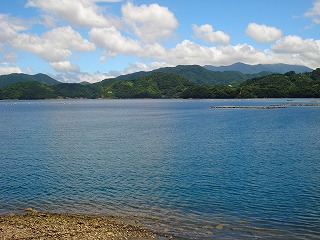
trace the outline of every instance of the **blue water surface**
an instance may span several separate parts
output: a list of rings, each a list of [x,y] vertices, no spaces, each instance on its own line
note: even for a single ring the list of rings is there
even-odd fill
[[[174,235],[178,238],[193,239],[320,239],[320,107],[291,107],[276,109],[216,109],[209,106],[232,105],[266,105],[287,103],[285,98],[263,100],[90,100],[0,101],[0,213],[21,212],[24,208],[31,207],[42,211],[112,215],[132,219],[153,230]],[[315,99],[295,99],[294,102],[309,103]]]

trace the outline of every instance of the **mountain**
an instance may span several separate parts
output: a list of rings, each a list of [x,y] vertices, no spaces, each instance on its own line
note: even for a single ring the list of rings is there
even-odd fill
[[[25,81],[13,83],[1,88],[0,89],[0,99],[37,99],[60,98],[320,98],[320,68],[309,73],[297,74],[293,71],[282,74],[272,74],[267,76],[254,78],[235,86],[225,85],[216,85],[198,84],[187,79],[180,75],[171,73],[155,72],[130,80],[124,80],[110,79],[93,84],[84,85],[77,83],[65,83],[50,85],[34,81]]]
[[[227,71],[238,71],[245,74],[253,74],[262,72],[266,72],[279,73],[283,74],[290,71],[294,71],[297,73],[301,73],[314,71],[312,69],[304,66],[295,65],[281,64],[264,64],[250,65],[238,62],[228,66],[221,66],[219,67],[207,65],[203,67],[205,68],[212,71],[221,71],[219,72]]]
[[[1,88],[0,89],[0,99],[33,99],[31,100],[38,99],[46,99],[57,98],[57,96],[55,92],[52,88],[52,86],[42,83],[35,81],[22,81],[18,82],[15,82],[11,84],[9,84]]]
[[[101,90],[101,97],[104,98],[177,98],[181,97],[182,93],[189,87],[196,84],[186,79],[180,75],[170,73],[158,72],[152,72],[145,76],[141,76],[131,80],[123,80],[121,81],[113,79],[111,80],[108,79],[98,83],[92,85],[96,86],[100,86]]]
[[[244,98],[282,98],[286,97],[295,98],[320,98],[320,70],[319,68],[309,73],[297,74],[293,72],[289,72],[285,74],[274,74],[262,77],[248,80],[242,83],[239,87],[240,90],[239,97]]]
[[[45,74],[41,74],[41,73],[35,75],[31,75],[20,73],[11,73],[13,74],[5,75],[0,75],[0,88],[13,83],[20,82],[30,81],[34,81],[51,85],[59,84],[60,82],[52,78]]]
[[[174,74],[180,75],[186,79],[195,83],[209,85],[236,85],[241,83],[249,79],[268,75],[271,72],[263,72],[255,74],[244,74],[240,72],[234,71],[228,71],[222,72],[216,71],[212,71],[200,66],[196,65],[179,65],[175,67],[168,67],[162,68],[148,72],[138,72],[126,75],[123,75],[116,78],[118,80],[131,80],[140,77],[149,75],[153,73],[158,72]]]

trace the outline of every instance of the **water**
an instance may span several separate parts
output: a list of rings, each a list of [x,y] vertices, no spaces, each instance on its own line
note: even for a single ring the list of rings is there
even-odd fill
[[[0,101],[0,214],[21,211],[28,206],[43,211],[113,215],[138,222],[144,226],[160,232],[171,233],[179,238],[192,239],[316,239],[320,237],[320,107],[290,107],[283,109],[210,109],[214,105],[265,105],[286,103],[286,99],[265,100],[80,100],[34,101]],[[298,99],[294,102],[310,102],[310,99]]]

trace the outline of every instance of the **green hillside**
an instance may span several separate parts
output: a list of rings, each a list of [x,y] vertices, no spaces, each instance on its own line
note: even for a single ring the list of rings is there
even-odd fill
[[[62,83],[54,85],[52,87],[58,97],[63,98],[84,98],[93,99],[99,97],[100,89],[100,88],[94,85],[89,84],[75,83]]]
[[[13,74],[4,75],[0,75],[0,88],[13,83],[20,82],[30,81],[34,81],[47,84],[50,85],[52,85],[60,83],[60,82],[52,78],[45,74],[41,74],[41,73],[35,75],[31,75],[20,73],[11,73]]]
[[[175,67],[170,67],[162,68],[155,70],[151,72],[139,72],[131,74],[120,76],[115,79],[120,80],[130,80],[135,79],[139,77],[146,76],[150,75],[151,73],[158,72],[174,74],[180,75],[186,79],[191,81],[195,83],[209,85],[237,85],[249,79],[256,77],[264,76],[270,74],[269,72],[263,72],[256,74],[244,74],[240,72],[233,71],[217,72],[219,71],[214,72],[197,65],[179,65]]]
[[[52,87],[52,86],[38,82],[34,81],[21,81],[23,82],[19,82],[13,83],[2,88],[0,88],[0,99],[21,99],[19,100],[26,99],[48,99],[57,98],[57,96],[55,92]]]
[[[239,87],[241,91],[239,97],[258,98],[276,98],[280,97],[303,98],[320,98],[320,70],[319,68],[310,73],[298,74],[293,73],[295,72],[289,72],[285,74],[275,74],[259,78],[249,80],[241,84]]]
[[[148,75],[136,78],[137,79],[120,81],[114,80],[105,80],[102,82],[95,85],[101,85],[101,96],[104,98],[177,98],[181,97],[182,92],[186,90],[189,87],[195,85],[194,83],[186,79],[179,75],[159,72],[154,72]]]
[[[212,66],[208,65],[203,67],[205,68],[212,71],[237,71],[246,74],[251,74],[263,72],[278,73],[283,74],[290,71],[294,71],[297,73],[301,73],[310,72],[313,70],[309,68],[304,66],[297,65],[281,64],[282,63],[274,64],[264,64],[250,65],[239,62],[238,62],[228,66],[218,66],[220,67]]]
[[[296,74],[295,72],[290,72],[283,74],[275,74],[251,79],[244,82],[239,85],[211,85],[195,83],[178,74],[159,72],[152,72],[145,76],[141,76],[131,80],[125,80],[109,79],[93,84],[73,84],[69,83],[50,85],[34,81],[27,81],[14,83],[0,88],[0,99],[38,99],[61,98],[104,98],[108,99],[113,98],[320,98],[320,68],[309,73]]]

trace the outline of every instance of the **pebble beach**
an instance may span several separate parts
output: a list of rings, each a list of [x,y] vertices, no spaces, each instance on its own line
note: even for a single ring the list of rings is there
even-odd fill
[[[90,215],[67,214],[49,213],[40,213],[33,209],[29,208],[26,214],[21,214],[17,215],[12,213],[7,215],[0,216],[0,240],[15,239],[93,239],[133,239],[137,240],[152,239],[173,239],[169,236],[162,236],[159,234],[145,229],[141,227],[124,223],[118,223],[116,217],[109,217]]]

